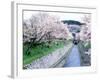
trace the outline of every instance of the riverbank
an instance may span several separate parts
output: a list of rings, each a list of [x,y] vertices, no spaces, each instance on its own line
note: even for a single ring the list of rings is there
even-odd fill
[[[71,43],[70,43],[62,48],[60,48],[53,52],[45,56],[44,56],[41,58],[34,61],[30,64],[25,65],[24,68],[25,69],[32,69],[45,68],[59,67],[62,67],[65,63],[65,61],[61,60],[68,55],[68,52],[71,48],[73,44]],[[61,61],[62,61],[62,62],[61,63]]]
[[[82,66],[90,66],[91,64],[91,54],[87,54],[83,45],[81,41],[78,45],[79,50],[80,54],[81,67]]]

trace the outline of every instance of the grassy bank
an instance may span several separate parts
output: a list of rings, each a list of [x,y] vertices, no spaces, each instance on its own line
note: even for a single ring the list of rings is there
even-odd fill
[[[27,48],[31,45],[29,44],[24,44],[23,47],[23,65],[29,64],[30,63],[35,60],[47,55],[51,53],[56,50],[56,49],[61,48],[65,45],[65,43],[64,41],[56,41],[52,42],[48,44],[48,42],[42,43],[34,46],[34,45],[29,49],[30,55],[28,55],[26,54]],[[71,41],[65,41],[67,42],[66,45],[67,44]]]

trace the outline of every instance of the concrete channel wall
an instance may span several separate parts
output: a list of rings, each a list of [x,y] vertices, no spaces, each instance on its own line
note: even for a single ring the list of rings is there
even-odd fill
[[[66,57],[68,56],[70,49],[71,49],[73,44],[71,43],[67,45],[62,48],[58,49],[55,51],[49,54],[48,55],[34,61],[30,64],[25,65],[24,68],[28,69],[32,69],[45,68],[52,68],[59,67],[63,67],[64,63],[65,65]]]

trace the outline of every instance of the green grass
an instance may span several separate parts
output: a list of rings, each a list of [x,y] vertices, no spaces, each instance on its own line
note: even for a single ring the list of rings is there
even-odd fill
[[[91,48],[91,42],[89,41],[90,42],[86,42],[84,45],[85,48],[87,49]]]
[[[55,42],[51,42],[50,44],[46,43],[41,44],[37,45],[34,46],[34,45],[29,49],[30,53],[30,55],[28,55],[26,54],[26,50],[27,50],[30,44],[24,44],[23,47],[23,65],[29,64],[30,63],[35,60],[47,55],[51,53],[57,49],[60,48],[64,47],[65,43],[62,41],[57,41]],[[67,42],[69,42],[68,40]],[[48,45],[49,45],[49,46],[48,47]]]

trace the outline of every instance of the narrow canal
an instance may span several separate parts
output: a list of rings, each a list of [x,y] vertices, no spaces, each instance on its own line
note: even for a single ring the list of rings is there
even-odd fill
[[[65,67],[79,67],[80,65],[80,54],[78,48],[78,46],[76,45],[74,45],[71,51],[71,52],[66,60],[66,62],[64,66]]]

